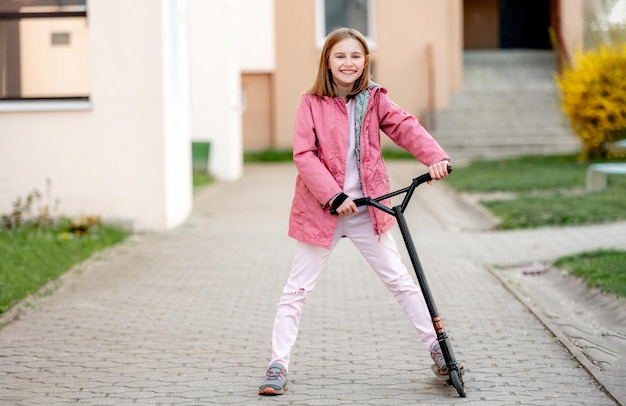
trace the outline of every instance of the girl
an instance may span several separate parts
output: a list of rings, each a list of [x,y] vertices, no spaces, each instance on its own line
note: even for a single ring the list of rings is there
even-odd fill
[[[303,95],[296,115],[293,156],[298,173],[289,221],[289,236],[297,240],[291,272],[277,306],[272,337],[272,356],[264,381],[258,390],[260,395],[282,395],[287,388],[287,373],[292,348],[296,339],[302,309],[333,249],[342,237],[347,237],[353,242],[401,306],[442,373],[446,367],[422,293],[402,263],[396,244],[389,230],[394,224],[394,217],[371,207],[358,209],[353,200],[359,197],[384,195],[391,190],[381,150],[379,129],[428,167],[433,180],[448,176],[449,157],[414,117],[390,101],[386,90],[370,80],[368,44],[362,34],[353,29],[341,28],[329,33],[322,50],[316,80],[311,88]],[[336,209],[338,216],[330,215],[330,209]]]

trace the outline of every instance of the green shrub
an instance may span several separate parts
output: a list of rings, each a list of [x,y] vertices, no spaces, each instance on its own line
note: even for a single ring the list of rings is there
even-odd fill
[[[610,158],[611,145],[617,140],[626,137],[626,44],[617,47],[601,46],[598,51],[576,52],[574,64],[565,68],[562,73],[557,75],[556,80],[562,96],[562,108],[568,118],[575,134],[582,139],[583,147],[580,159],[585,160],[590,157],[603,158]]]

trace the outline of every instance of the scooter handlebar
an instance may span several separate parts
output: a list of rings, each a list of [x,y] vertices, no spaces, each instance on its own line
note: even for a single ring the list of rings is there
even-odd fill
[[[425,173],[413,179],[412,183],[415,188],[421,184],[422,184],[433,180],[430,173]],[[353,200],[353,201],[357,207],[369,204],[373,200],[378,200],[378,198],[373,199],[369,197],[358,198]],[[339,214],[335,209],[331,209],[329,214],[335,215]],[[448,165],[447,169],[449,175],[452,171],[452,166]]]

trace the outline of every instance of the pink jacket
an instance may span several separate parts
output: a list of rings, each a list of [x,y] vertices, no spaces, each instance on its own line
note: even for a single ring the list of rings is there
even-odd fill
[[[289,222],[289,237],[312,245],[330,248],[338,218],[329,212],[328,201],[342,191],[345,175],[348,138],[347,134],[348,122],[347,109],[342,98],[320,97],[306,93],[301,99],[296,117],[293,152],[294,162],[298,171]],[[389,179],[381,150],[380,129],[398,145],[410,153],[427,167],[449,157],[438,144],[418,122],[416,118],[393,103],[386,94],[387,90],[377,85],[370,89],[370,97],[362,124],[360,143],[360,174],[364,196],[377,197],[390,192]],[[379,235],[389,230],[395,223],[394,217],[368,206],[374,233]]]

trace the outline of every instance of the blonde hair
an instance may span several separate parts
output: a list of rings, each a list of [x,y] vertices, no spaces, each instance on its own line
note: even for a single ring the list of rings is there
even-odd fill
[[[339,28],[332,31],[326,38],[320,57],[317,75],[314,83],[306,93],[316,95],[320,97],[326,96],[337,97],[335,85],[329,65],[330,53],[334,45],[343,40],[349,38],[353,38],[359,42],[363,50],[365,60],[363,73],[354,83],[353,88],[348,97],[354,96],[363,90],[368,88],[371,77],[369,66],[369,49],[365,37],[357,30],[350,28]]]

